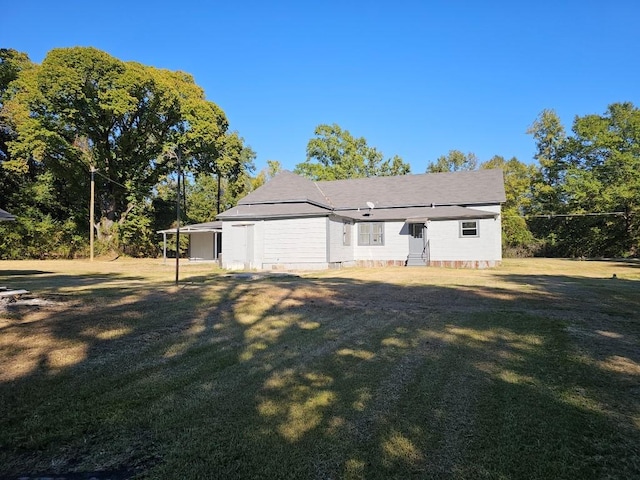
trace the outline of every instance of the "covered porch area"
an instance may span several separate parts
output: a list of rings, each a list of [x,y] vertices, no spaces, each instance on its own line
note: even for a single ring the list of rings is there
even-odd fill
[[[222,222],[218,221],[211,222],[181,226],[179,230],[180,234],[185,234],[189,237],[188,256],[190,261],[219,261],[222,251]],[[161,230],[157,232],[163,235],[163,258],[165,262],[167,258],[167,235],[171,234],[176,235],[178,231],[177,227],[172,229]]]

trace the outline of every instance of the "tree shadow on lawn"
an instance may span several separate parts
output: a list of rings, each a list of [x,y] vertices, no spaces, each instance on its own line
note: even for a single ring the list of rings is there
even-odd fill
[[[113,285],[108,285],[109,282],[117,282],[121,288],[134,287],[138,286],[145,281],[145,277],[134,275],[123,275],[115,273],[62,274],[57,272],[22,270],[14,270],[4,271],[0,270],[0,284],[13,286],[28,290],[34,295],[45,297],[50,294],[58,296],[72,292],[74,296],[91,295],[99,296],[103,293],[113,291]],[[72,290],[77,288],[83,290]]]
[[[23,276],[27,276],[31,277],[32,276],[39,275],[52,274],[53,272],[37,270],[22,269],[20,270],[0,270],[0,278],[5,277]]]
[[[591,258],[589,259],[580,260],[578,261],[597,262],[604,262],[609,264],[618,265],[625,268],[640,268],[640,258],[614,258],[610,259],[604,258]]]
[[[1,346],[0,357],[28,365],[0,384],[0,474],[128,469],[148,478],[494,478],[630,478],[639,472],[637,446],[640,441],[638,413],[638,319],[634,292],[639,282],[620,280],[613,292],[624,289],[614,308],[609,308],[610,281],[576,277],[504,275],[496,286],[405,286],[343,278],[281,278],[249,282],[219,277],[204,283],[127,292],[115,302],[113,288],[98,283],[81,307],[40,312],[37,321],[6,327],[2,334],[16,339]]]

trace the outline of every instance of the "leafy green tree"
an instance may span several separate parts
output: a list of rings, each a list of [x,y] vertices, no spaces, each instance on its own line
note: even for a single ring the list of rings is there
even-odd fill
[[[185,192],[184,197],[183,220],[188,223],[200,223],[214,221],[218,213],[236,205],[238,201],[252,189],[252,179],[248,173],[255,169],[254,164],[255,154],[251,148],[244,145],[243,139],[234,134],[228,138],[234,138],[234,145],[240,150],[230,152],[234,157],[240,158],[240,162],[229,162],[232,168],[223,170],[229,150],[225,150],[224,154],[220,163],[221,167],[213,173],[201,173],[184,179]],[[175,210],[175,194],[176,186],[175,182],[168,178],[164,186],[165,193],[164,198],[170,198],[171,209]],[[171,222],[175,221],[175,214],[171,217]],[[170,224],[165,224],[160,228],[167,228]]]
[[[117,242],[116,248],[127,255],[137,257],[152,257],[156,255],[158,249],[156,232],[153,228],[153,220],[154,214],[152,202],[148,200],[141,202],[136,201],[132,202],[133,207],[123,221],[117,224]]]
[[[31,165],[28,174],[20,176],[14,179],[18,188],[12,192],[3,191],[10,206],[10,211],[16,214],[16,222],[1,222],[0,227],[0,259],[6,259],[71,257],[79,253],[83,253],[85,242],[81,235],[78,235],[78,216],[65,205],[66,199],[59,194],[61,186],[50,172],[45,171],[37,165]]]
[[[12,96],[5,102],[4,109],[17,137],[8,143],[11,157],[3,166],[15,174],[27,172],[30,160],[42,165],[58,179],[68,193],[69,206],[88,217],[86,202],[90,166],[95,166],[101,175],[96,176],[99,218],[98,235],[111,240],[117,230],[113,224],[121,223],[149,197],[159,180],[175,169],[175,155],[167,155],[167,151],[179,149],[182,155],[183,168],[189,171],[234,174],[240,161],[233,153],[238,151],[237,140],[227,133],[228,124],[224,114],[218,106],[206,100],[203,92],[188,74],[149,67],[133,62],[123,62],[97,49],[78,47],[52,50],[38,67],[22,70],[12,85]]]
[[[571,136],[566,136],[554,112],[544,111],[530,130],[537,142],[540,173],[534,184],[531,212],[551,215],[549,219],[541,218],[531,222],[532,231],[547,241],[547,252],[554,255],[573,256],[617,256],[638,255],[640,248],[640,112],[631,102],[611,104],[603,115],[588,115],[575,118]]]
[[[565,191],[568,204],[573,211],[605,213],[620,212],[620,217],[605,218],[605,225],[597,227],[599,236],[605,235],[600,244],[608,246],[603,254],[614,255],[637,255],[640,251],[640,111],[631,102],[611,104],[603,115],[588,115],[576,118],[573,127],[574,135],[570,138],[568,143]]]
[[[9,85],[18,78],[19,73],[23,70],[33,66],[27,54],[11,49],[0,48],[0,161],[4,161],[9,159],[9,154],[7,144],[13,137],[13,132],[6,118],[8,113],[4,108],[4,101],[8,95]]]
[[[268,179],[272,178],[276,175],[282,170],[282,166],[280,162],[276,160],[267,160],[267,175]]]
[[[10,83],[17,78],[19,72],[34,65],[29,58],[28,54],[14,50],[15,49],[0,48],[0,91],[4,92]]]
[[[219,188],[217,177],[213,175],[203,174],[195,177],[193,181],[187,181],[186,204],[187,204],[186,213],[186,221],[189,223],[201,223],[214,221],[218,210],[217,205],[219,194],[218,188]]]
[[[492,169],[497,168],[502,169],[504,177],[506,201],[502,208],[502,236],[504,253],[508,256],[531,256],[537,248],[537,242],[530,230],[524,216],[525,212],[529,210],[531,205],[531,183],[536,173],[536,166],[524,164],[514,157],[507,161],[502,156],[494,156],[489,161],[481,163],[480,168],[485,169]]]
[[[248,194],[252,189],[251,174],[255,169],[255,162],[256,154],[250,146],[245,145],[243,139],[235,134],[235,136],[230,136],[235,146],[233,150],[229,151],[225,154],[225,158],[229,157],[229,161],[235,166],[233,169],[228,169],[224,172],[224,176],[219,183],[219,194],[217,204],[217,212],[221,212],[235,206],[240,199]]]
[[[11,49],[0,48],[0,53],[0,192],[2,192],[2,197],[0,200],[0,207],[17,212],[15,209],[18,205],[13,201],[16,194],[21,190],[25,188],[24,181],[21,181],[2,167],[6,161],[10,160],[10,155],[8,149],[8,142],[15,138],[15,134],[8,120],[8,110],[4,104],[9,95],[10,83],[17,79],[20,72],[25,69],[32,67],[32,63],[27,54]],[[27,178],[29,182],[34,178]]]
[[[282,170],[282,166],[280,162],[276,160],[267,160],[267,167],[261,170],[255,177],[251,179],[251,189],[252,191],[258,188],[264,184],[272,178],[279,172]]]
[[[440,156],[436,161],[429,164],[427,168],[427,173],[434,173],[451,172],[476,170],[478,167],[478,158],[471,152],[465,155],[464,153],[458,150],[452,150],[445,156]]]
[[[15,82],[23,71],[35,68],[27,54],[11,49],[0,49],[0,206],[8,210],[16,215],[16,222],[4,222],[0,224],[0,259],[68,257],[84,252],[84,239],[77,233],[79,217],[76,211],[68,207],[64,185],[40,164],[31,158],[25,163],[22,174],[18,175],[3,167],[12,160],[7,144],[18,137],[10,119],[15,112],[13,104],[7,102],[15,92]]]
[[[539,162],[539,169],[532,185],[533,193],[536,200],[532,207],[532,213],[562,213],[566,212],[562,189],[566,167],[565,162],[565,153],[567,141],[565,130],[558,116],[554,110],[543,110],[526,132],[533,136],[536,143],[537,151],[534,157]]]
[[[295,167],[294,172],[314,180],[332,180],[378,176],[386,176],[403,175],[410,172],[410,165],[405,163],[399,156],[384,160],[384,154],[373,147],[369,147],[366,140],[362,137],[356,138],[336,124],[329,125],[321,124],[313,131],[317,138],[312,138],[307,145],[307,159]]]

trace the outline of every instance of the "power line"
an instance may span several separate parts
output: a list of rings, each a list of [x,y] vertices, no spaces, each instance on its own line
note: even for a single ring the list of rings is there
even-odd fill
[[[101,174],[99,170],[95,170],[95,174],[96,173],[103,178],[108,181],[128,190],[128,188],[120,183],[102,174]]]
[[[560,214],[542,214],[520,215],[503,215],[503,217],[522,218],[546,218],[569,217],[573,217],[596,216],[620,216],[625,215],[625,212],[591,212],[587,213]]]

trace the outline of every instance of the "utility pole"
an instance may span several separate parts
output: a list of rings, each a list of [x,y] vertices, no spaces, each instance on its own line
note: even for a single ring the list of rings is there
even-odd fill
[[[94,175],[96,170],[92,164],[90,168],[91,176],[90,201],[90,261],[94,261],[94,229],[95,231],[94,222],[94,212],[95,202],[94,198],[95,194],[95,179]]]
[[[180,179],[181,175],[180,156],[180,152],[179,148],[176,148],[177,172],[177,190],[176,213],[177,218],[176,237],[176,260],[175,281],[176,287],[179,283],[179,267],[180,245]]]
[[[217,172],[217,214],[220,214],[221,206],[220,208],[221,196],[221,177],[220,172]]]

